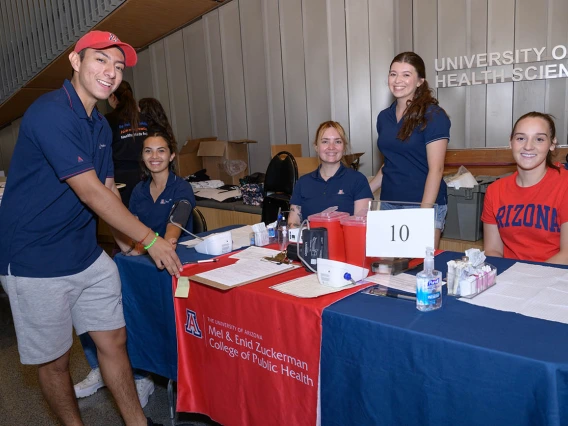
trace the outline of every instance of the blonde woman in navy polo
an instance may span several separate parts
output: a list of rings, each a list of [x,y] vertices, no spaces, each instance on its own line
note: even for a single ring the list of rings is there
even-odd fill
[[[433,96],[426,80],[424,61],[415,52],[403,52],[396,56],[391,63],[388,79],[389,88],[396,100],[390,107],[380,112],[377,119],[378,147],[384,157],[384,163],[378,174],[369,182],[373,192],[381,188],[380,200],[419,203],[420,207],[430,208],[437,203],[435,222],[435,244],[438,248],[447,210],[447,188],[442,178],[446,149],[449,141],[451,124],[449,118]],[[389,204],[382,201],[381,208],[403,208],[400,204]]]
[[[314,171],[301,177],[296,184],[290,203],[290,211],[288,219],[288,226],[293,228],[300,227],[302,220],[333,206],[337,206],[339,211],[354,214],[366,214],[369,202],[373,197],[370,187],[366,178],[362,173],[345,166],[343,158],[345,154],[349,152],[350,147],[343,128],[338,122],[328,121],[321,124],[317,131],[314,146],[321,165]]]

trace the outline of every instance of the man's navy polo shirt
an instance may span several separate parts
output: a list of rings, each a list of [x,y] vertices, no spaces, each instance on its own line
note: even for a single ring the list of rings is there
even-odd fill
[[[100,181],[104,183],[107,177],[113,177],[112,150],[111,146],[112,134],[106,119],[95,109],[89,119],[80,99],[71,83],[66,80],[62,88],[44,95],[35,101],[27,110],[22,120],[8,175],[7,183],[0,210],[0,275],[7,275],[9,264],[11,275],[26,277],[48,277],[67,276],[81,272],[91,265],[103,252],[96,242],[96,219],[93,213],[78,197],[65,180],[89,170],[95,170]]]
[[[385,159],[383,171],[383,178],[381,190],[381,200],[392,201],[421,202],[424,192],[424,188],[429,168],[428,167],[426,145],[437,140],[450,138],[450,121],[448,117],[440,107],[433,105],[429,107],[426,114],[427,124],[425,130],[415,129],[409,138],[405,141],[398,140],[397,135],[404,121],[396,122],[396,100],[390,107],[380,112],[377,119],[378,147]],[[447,190],[445,182],[441,180],[440,187],[436,201],[439,205],[447,205]]]
[[[187,182],[170,171],[167,183],[165,188],[155,202],[152,197],[150,191],[150,184],[153,179],[148,179],[139,183],[133,190],[130,200],[129,209],[140,221],[163,237],[165,234],[171,209],[175,202],[182,200],[189,201],[193,209],[196,205],[196,200],[191,185]],[[182,226],[191,232],[193,227],[193,215],[190,215],[187,224],[182,224]]]
[[[358,200],[367,198],[372,199],[373,195],[366,177],[361,173],[345,166],[340,163],[340,167],[334,175],[326,181],[321,177],[319,168],[312,172],[301,177],[296,184],[289,204],[301,206],[302,219],[307,219],[310,215],[318,213],[332,206],[338,206],[338,211],[354,214],[354,202]]]

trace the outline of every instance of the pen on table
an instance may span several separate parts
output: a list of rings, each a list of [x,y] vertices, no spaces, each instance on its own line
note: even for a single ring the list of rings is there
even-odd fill
[[[396,293],[388,293],[388,292],[384,294],[386,297],[396,298],[413,301],[416,301],[416,297],[414,296],[407,295]]]
[[[209,263],[218,262],[219,260],[218,258],[214,258],[212,259],[207,259],[203,260],[191,261],[183,262],[182,265],[190,264]]]

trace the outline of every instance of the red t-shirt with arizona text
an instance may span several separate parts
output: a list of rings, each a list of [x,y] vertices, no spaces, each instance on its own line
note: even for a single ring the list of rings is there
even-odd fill
[[[484,223],[497,225],[504,245],[504,257],[523,260],[536,261],[545,261],[560,251],[560,229],[562,224],[568,221],[568,171],[561,165],[560,172],[550,167],[541,181],[530,187],[520,187],[516,182],[518,171],[489,185],[485,196],[483,212],[481,219]]]

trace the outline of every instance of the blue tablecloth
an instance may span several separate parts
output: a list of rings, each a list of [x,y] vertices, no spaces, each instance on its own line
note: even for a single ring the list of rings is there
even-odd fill
[[[568,325],[480,307],[459,301],[445,295],[442,308],[432,312],[420,313],[412,301],[356,293],[324,310],[321,364],[322,425],[568,425]],[[462,256],[458,253],[446,252],[436,257],[436,269],[446,272],[446,261]],[[501,273],[515,262],[505,259],[489,258]]]
[[[114,257],[121,277],[123,306],[127,332],[127,347],[132,366],[177,381],[177,344],[172,289],[172,280],[170,275],[166,270],[160,271],[149,256],[126,256],[119,254]],[[214,257],[197,253],[194,249],[178,245],[177,254],[182,262],[206,259]],[[202,236],[235,228],[241,225],[234,225],[201,234]],[[184,241],[193,237],[180,239]]]

